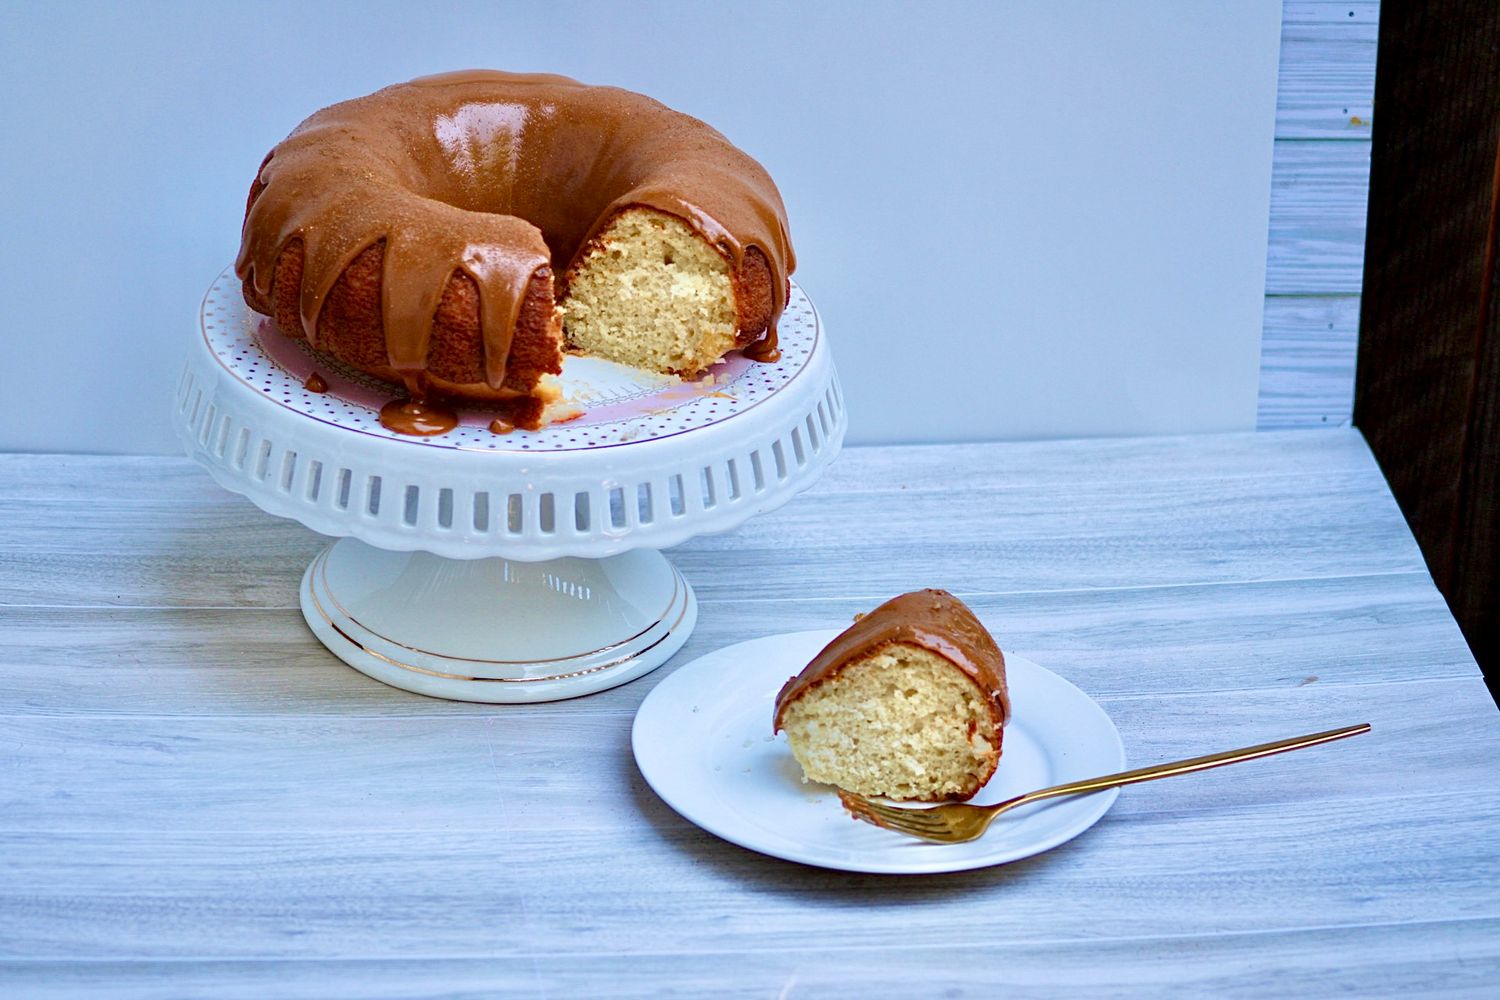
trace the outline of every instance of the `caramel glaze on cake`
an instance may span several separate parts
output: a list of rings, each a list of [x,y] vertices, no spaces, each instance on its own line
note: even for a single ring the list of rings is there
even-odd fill
[[[896,596],[858,620],[821,651],[804,670],[784,684],[775,701],[774,730],[780,732],[786,707],[809,689],[828,681],[846,666],[890,645],[905,644],[920,647],[944,658],[974,681],[987,701],[993,717],[1002,725],[1010,718],[1010,704],[1007,689],[1003,654],[990,634],[963,602],[944,590],[926,589]]]
[[[738,321],[735,343],[759,361],[776,358],[776,323],[784,308],[794,261],[781,198],[766,171],[712,128],[642,95],[615,88],[587,86],[561,76],[469,71],[415,80],[324,109],[306,120],[267,156],[250,189],[237,268],[249,307],[271,317],[279,330],[368,374],[405,385],[412,400],[442,410],[429,396],[489,402],[516,426],[537,427],[547,398],[538,380],[561,369],[561,318],[556,306],[566,295],[569,271],[613,218],[632,207],[652,209],[679,218],[718,251],[731,268]]]

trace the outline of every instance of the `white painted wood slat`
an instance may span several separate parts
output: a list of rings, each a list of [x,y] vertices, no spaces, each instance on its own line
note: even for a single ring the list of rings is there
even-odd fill
[[[630,841],[639,823],[640,779],[626,744],[632,713],[632,711],[501,713],[475,718],[110,718],[0,718],[0,741],[16,747],[9,755],[14,772],[6,794],[13,832],[142,833],[163,830],[252,834],[434,830],[483,832],[570,830],[609,830]],[[1275,690],[1098,696],[1122,733],[1133,766],[1166,761],[1360,721],[1372,722],[1379,736],[1328,750],[1126,792],[1110,814],[1117,818],[1217,809],[1389,798],[1407,791],[1485,792],[1500,769],[1500,731],[1480,680],[1470,677],[1393,686],[1389,700],[1366,685],[1290,685]],[[1316,782],[1330,766],[1342,771],[1339,782],[1325,786]],[[579,746],[598,750],[586,769]],[[1211,733],[1200,728],[1204,718],[1216,719]],[[1204,664],[1207,686],[1216,671]]]
[[[633,952],[661,948],[665,927],[674,952],[773,952],[817,942],[825,952],[910,947],[966,949],[1002,942],[1045,952],[1054,941],[1283,931],[1378,923],[1394,925],[1387,942],[1401,948],[1400,924],[1500,917],[1493,833],[1500,822],[1500,791],[1233,807],[1106,818],[1087,835],[1038,858],[946,878],[893,879],[809,869],[760,857],[688,826],[641,788],[637,832],[625,841],[617,829],[336,831],[232,832],[0,832],[0,902],[11,921],[2,954],[49,958],[403,958],[484,955],[545,958],[562,951],[614,954],[622,971]]]
[[[1369,140],[1371,133],[1379,6],[1378,2],[1316,3],[1288,2],[1284,4],[1278,89],[1276,137],[1280,139]]]
[[[949,492],[906,491],[872,513],[868,495],[814,494],[725,535],[700,538],[674,551],[678,566],[700,578],[699,596],[710,601],[750,593],[763,597],[837,596],[849,585],[837,566],[867,565],[863,594],[871,597],[920,585],[934,560],[948,564],[952,589],[975,592],[1228,582],[1274,558],[1284,577],[1420,571],[1424,566],[1393,501],[1351,487],[1379,481],[1377,472],[1360,471],[1246,479],[1234,495],[1223,495],[1211,481],[1187,483],[1142,479],[1123,492],[1115,483],[1078,483],[1061,507],[1052,486],[1020,486],[972,495],[968,506],[954,507]],[[187,509],[170,501],[95,504],[86,520],[61,534],[55,526],[73,512],[65,506],[0,501],[0,514],[18,545],[0,557],[0,603],[174,607],[294,607],[300,572],[325,541],[298,526],[260,516],[244,501]],[[736,553],[737,579],[714,578],[728,551]],[[1089,518],[1111,519],[1111,533],[1090,538]],[[1354,535],[1386,542],[1382,547],[1350,548]],[[888,538],[900,539],[904,548],[891,552]]]
[[[1351,985],[1347,969],[1329,966],[1330,954],[1369,972],[1380,993],[1416,998],[1487,995],[1500,947],[1500,919],[1415,922],[1407,933],[1407,948],[1389,949],[1387,926],[1359,925],[1267,934],[1198,934],[1143,940],[1137,937],[1056,943],[1044,951],[993,940],[959,962],[948,947],[906,947],[828,952],[813,942],[775,952],[636,952],[625,975],[613,957],[578,953],[557,954],[530,963],[501,958],[460,958],[409,960],[343,960],[291,963],[251,961],[0,962],[0,975],[37,1000],[104,994],[124,1000],[158,997],[165,986],[186,995],[261,1000],[271,994],[291,1000],[393,1000],[432,995],[606,996],[655,1000],[668,980],[678,985],[680,995],[737,998],[850,996],[909,1000],[915,994],[949,997],[1101,997],[1174,995],[1232,997],[1336,995]],[[1280,961],[1272,974],[1265,969],[1268,952]]]
[[[986,594],[964,593],[964,599],[1009,649],[1048,665],[1096,695],[1159,694],[1391,682],[1408,677],[1413,663],[1421,663],[1429,679],[1472,678],[1474,666],[1466,645],[1425,572],[1227,584]],[[445,702],[396,692],[351,671],[310,640],[298,610],[0,608],[0,663],[11,664],[6,711],[14,717],[130,716],[383,718],[495,716],[493,707]],[[792,598],[781,600],[704,600],[698,627],[675,662],[684,662],[734,641],[785,631],[835,627],[870,607],[869,598]],[[602,712],[630,713],[655,682],[653,678],[591,697],[589,705]],[[574,713],[571,704],[506,708],[502,718]]]
[[[814,487],[815,493],[884,492],[894,489],[952,490],[955,459],[966,462],[965,484],[977,489],[1084,482],[1114,482],[1123,474],[1146,479],[1190,480],[1239,478],[1263,473],[1265,447],[1275,444],[1279,466],[1289,473],[1375,469],[1358,435],[1309,438],[1294,433],[1217,435],[1211,448],[1183,447],[1194,442],[1194,436],[1007,442],[1001,449],[972,444],[903,446],[847,450]],[[66,500],[98,504],[98,481],[106,478],[113,491],[108,504],[157,503],[167,500],[188,505],[222,506],[227,495],[189,459],[157,456],[34,455],[0,453],[0,499],[15,501]],[[1160,465],[1170,457],[1170,468]]]
[[[1267,295],[1356,294],[1361,290],[1370,147],[1367,143],[1279,142],[1275,151],[1266,285]]]
[[[1266,300],[1262,346],[1259,426],[1264,430],[1316,426],[1344,426],[1352,419],[1360,304],[1359,294],[1316,296],[1270,297]]]

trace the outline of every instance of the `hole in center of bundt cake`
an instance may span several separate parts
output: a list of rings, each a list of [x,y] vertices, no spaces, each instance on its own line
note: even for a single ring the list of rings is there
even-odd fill
[[[602,137],[591,139],[581,130],[551,130],[538,120],[539,109],[526,102],[470,100],[432,118],[430,135],[441,151],[437,167],[414,179],[425,196],[467,211],[518,218],[537,228],[551,252],[555,272],[563,273],[601,215],[608,210],[616,194],[611,185],[596,182],[599,155],[604,153]],[[556,141],[563,134],[568,141]]]
[[[431,184],[427,196],[465,210],[511,216],[536,226],[547,245],[560,286],[566,345],[574,351],[644,369],[695,378],[737,345],[739,318],[732,269],[725,256],[682,219],[654,209],[637,206],[618,211],[591,238],[590,233],[611,203],[589,204],[608,185],[565,184],[566,198],[552,184],[537,184],[534,177],[563,169],[576,175],[578,165],[552,164],[545,148],[520,155],[530,110],[522,105],[475,101],[435,120],[433,133],[443,149],[446,168]]]

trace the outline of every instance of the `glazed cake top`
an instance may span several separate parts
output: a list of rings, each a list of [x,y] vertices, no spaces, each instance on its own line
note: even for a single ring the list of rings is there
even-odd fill
[[[963,602],[944,590],[926,589],[897,596],[859,619],[824,648],[801,673],[789,680],[776,697],[774,726],[779,732],[785,707],[811,687],[835,675],[843,667],[885,646],[907,644],[923,648],[946,659],[973,679],[989,698],[1000,706],[1002,721],[1011,717],[1003,655],[990,633]]]

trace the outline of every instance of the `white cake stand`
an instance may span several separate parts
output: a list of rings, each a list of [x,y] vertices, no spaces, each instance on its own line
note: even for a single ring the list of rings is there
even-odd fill
[[[227,271],[212,284],[202,304],[200,329],[175,398],[174,423],[187,452],[228,489],[243,494],[264,510],[338,539],[314,559],[301,582],[301,607],[310,628],[332,652],[360,671],[395,687],[435,697],[484,702],[539,702],[584,695],[627,682],[662,664],[688,639],[698,610],[690,583],[657,551],[703,533],[725,531],[781,505],[814,482],[841,447],[847,419],[828,347],[814,306],[796,285],[780,325],[782,360],[761,365],[732,354],[707,380],[685,383],[593,359],[568,357],[562,378],[565,400],[582,415],[535,432],[492,433],[490,412],[461,410],[457,429],[428,439],[397,435],[379,425],[378,410],[393,390],[283,337],[243,304],[237,280]],[[303,385],[315,370],[330,388],[312,392]]]

